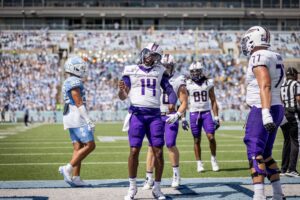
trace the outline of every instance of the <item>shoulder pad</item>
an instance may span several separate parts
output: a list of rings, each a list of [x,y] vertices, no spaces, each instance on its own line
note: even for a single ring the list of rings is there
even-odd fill
[[[75,77],[72,77],[68,78],[65,82],[65,87],[66,91],[69,91],[75,88],[82,87],[83,85],[82,80],[79,78]]]
[[[257,51],[252,54],[250,58],[250,62],[253,67],[260,66],[264,66],[269,67],[269,61],[270,55],[268,55],[267,51],[264,51],[260,50],[262,51]]]
[[[124,67],[124,72],[123,70],[122,76],[125,76],[133,74],[136,70],[137,69],[137,65],[128,65]]]

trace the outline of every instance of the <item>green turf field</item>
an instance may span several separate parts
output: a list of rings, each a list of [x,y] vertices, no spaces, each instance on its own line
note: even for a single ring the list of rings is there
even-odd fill
[[[50,180],[63,179],[58,172],[58,167],[66,163],[70,160],[72,153],[72,146],[69,137],[68,132],[63,130],[62,124],[52,125],[47,124],[13,135],[8,136],[0,140],[0,180]],[[184,132],[181,130],[178,137],[177,143],[180,153],[181,167],[181,176],[186,178],[191,177],[243,177],[248,176],[248,166],[243,139],[243,131],[223,130],[217,131],[216,135],[218,148],[217,149],[217,157],[220,167],[220,172],[211,172],[210,155],[208,144],[206,137],[202,137],[202,156],[204,161],[207,161],[204,166],[207,171],[199,175],[196,171],[196,164],[194,160],[193,145],[192,137],[190,132]],[[95,136],[97,148],[88,158],[84,159],[81,175],[84,179],[112,179],[127,178],[127,158],[129,149],[127,140],[119,140],[112,142],[99,142],[98,136],[127,136],[127,133],[120,132],[122,124],[97,124]],[[283,139],[281,131],[279,131],[274,148],[273,154],[275,159],[281,160],[281,154]],[[145,141],[140,157],[139,178],[143,178],[145,171],[145,161],[147,144]],[[164,177],[170,177],[172,173],[171,167],[168,161],[168,156],[165,151],[165,163]],[[243,124],[237,123],[227,123],[226,126],[230,125],[243,127]],[[0,130],[2,131],[4,125],[0,125]],[[10,129],[5,128],[5,131]]]

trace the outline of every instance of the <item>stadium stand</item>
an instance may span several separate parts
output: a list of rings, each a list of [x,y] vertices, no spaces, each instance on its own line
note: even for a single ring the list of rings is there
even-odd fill
[[[156,41],[161,44],[165,51],[174,54],[177,60],[177,70],[184,74],[188,73],[187,69],[191,62],[198,60],[203,61],[208,76],[214,78],[216,93],[220,108],[224,112],[223,119],[238,120],[245,117],[243,111],[247,110],[247,106],[240,102],[245,102],[245,58],[240,56],[240,45],[241,32],[225,31],[199,31],[195,30],[159,31],[150,30],[134,31],[50,31],[46,29],[37,31],[0,31],[1,46],[0,69],[1,74],[0,93],[0,105],[8,107],[10,111],[21,111],[26,104],[34,112],[46,111],[51,112],[61,109],[61,87],[63,79],[63,64],[68,55],[78,54],[86,58],[89,64],[89,73],[86,81],[88,96],[87,103],[89,110],[106,111],[125,111],[129,103],[120,101],[117,97],[117,82],[125,65],[136,63],[140,48],[150,41]],[[299,57],[300,53],[299,32],[275,32],[272,36],[272,48],[280,52],[287,60]],[[113,120],[113,116],[107,117],[95,114],[96,120]],[[233,110],[239,110],[241,114],[226,114]],[[33,120],[46,120],[38,117]]]

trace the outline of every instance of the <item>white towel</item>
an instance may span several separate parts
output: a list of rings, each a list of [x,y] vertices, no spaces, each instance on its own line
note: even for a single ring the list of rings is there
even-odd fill
[[[123,132],[127,132],[129,129],[129,125],[130,119],[132,115],[132,113],[128,113],[125,118],[124,121],[123,127],[122,130]]]

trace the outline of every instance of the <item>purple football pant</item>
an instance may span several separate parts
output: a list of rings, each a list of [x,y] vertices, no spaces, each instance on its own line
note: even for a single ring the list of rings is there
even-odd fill
[[[148,139],[150,147],[151,146],[158,147],[162,147],[164,144],[164,136],[163,123],[160,115],[143,115],[133,114],[131,117],[130,121],[128,134],[130,147],[141,147],[145,136],[146,135]]]
[[[201,135],[202,125],[206,133],[207,134],[214,134],[215,132],[215,125],[210,111],[205,111],[201,112],[191,112],[190,115],[190,121],[191,131],[195,139],[201,136]]]
[[[177,120],[175,123],[171,124],[166,123],[166,119],[168,119],[168,116],[161,116],[161,118],[163,122],[163,124],[165,135],[166,146],[169,148],[176,146],[176,141],[179,127],[179,123]]]
[[[272,116],[274,122],[277,126],[277,129],[272,133],[268,133],[265,129],[263,125],[262,118],[262,112],[261,114],[262,109],[254,106],[250,109],[250,113],[249,113],[246,125],[246,129],[245,133],[244,142],[246,144],[247,150],[247,155],[249,160],[259,155],[262,155],[264,159],[265,159],[271,156],[272,154],[273,145],[276,137],[278,127],[279,127],[284,115],[284,110],[283,106],[279,105],[273,105],[275,106],[271,106],[270,112]]]

